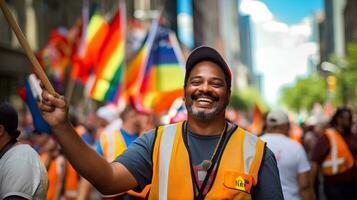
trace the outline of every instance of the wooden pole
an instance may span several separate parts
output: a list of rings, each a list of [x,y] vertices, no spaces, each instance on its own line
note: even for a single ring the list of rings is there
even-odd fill
[[[34,68],[35,73],[36,73],[46,89],[48,90],[50,94],[55,95],[56,95],[56,93],[49,80],[46,74],[43,70],[37,59],[31,49],[25,37],[20,28],[13,17],[5,2],[5,0],[0,0],[0,4],[2,12],[3,12],[5,17],[18,39],[21,45],[25,51],[27,56],[32,64]]]

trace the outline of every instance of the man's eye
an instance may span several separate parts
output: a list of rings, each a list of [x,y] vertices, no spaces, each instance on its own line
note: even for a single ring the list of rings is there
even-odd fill
[[[196,85],[200,84],[200,81],[191,81],[191,84]]]
[[[220,87],[224,86],[224,84],[219,82],[216,82],[212,83],[212,86],[215,87]]]

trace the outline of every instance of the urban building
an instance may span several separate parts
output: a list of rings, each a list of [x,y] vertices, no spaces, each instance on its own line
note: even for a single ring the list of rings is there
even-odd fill
[[[356,21],[357,17],[357,1],[353,0],[347,0],[346,6],[344,10],[344,19],[345,25],[344,23],[345,37],[345,48],[347,48],[349,44],[353,42],[357,42],[357,25]]]

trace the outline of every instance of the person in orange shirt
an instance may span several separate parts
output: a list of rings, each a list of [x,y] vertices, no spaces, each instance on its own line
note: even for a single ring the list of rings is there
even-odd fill
[[[326,129],[324,134],[319,139],[313,151],[312,158],[312,177],[314,181],[319,169],[324,176],[324,189],[327,199],[341,199],[348,200],[357,199],[357,169],[356,165],[357,147],[357,137],[351,134],[352,115],[352,111],[344,106],[337,109],[330,122],[330,127]]]

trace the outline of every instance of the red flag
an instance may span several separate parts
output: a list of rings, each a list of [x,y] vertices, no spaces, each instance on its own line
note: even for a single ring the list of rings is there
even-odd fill
[[[252,123],[248,126],[248,130],[253,133],[257,135],[259,135],[261,133],[262,129],[262,112],[257,103],[255,103],[253,114],[253,116]]]

